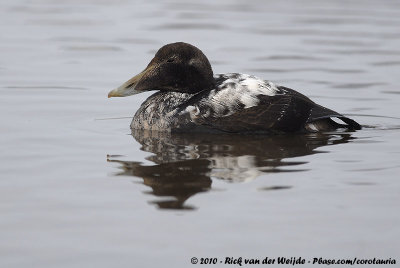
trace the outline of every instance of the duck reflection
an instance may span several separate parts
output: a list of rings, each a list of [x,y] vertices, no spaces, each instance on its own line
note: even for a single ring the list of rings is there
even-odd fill
[[[193,209],[195,208],[184,204],[186,200],[197,193],[211,190],[212,179],[220,179],[229,182],[239,182],[250,181],[262,174],[277,172],[295,172],[302,171],[301,166],[308,162],[298,161],[289,161],[290,158],[323,152],[315,149],[324,146],[345,143],[353,139],[350,132],[329,134],[285,135],[270,136],[256,135],[208,134],[175,134],[138,130],[133,130],[132,135],[142,146],[141,150],[155,154],[147,158],[156,165],[147,166],[139,162],[119,160],[118,157],[109,157],[107,161],[122,163],[122,171],[116,175],[129,175],[142,178],[144,184],[152,188],[151,194],[164,198],[152,202],[162,209]],[[287,166],[298,166],[294,168]]]

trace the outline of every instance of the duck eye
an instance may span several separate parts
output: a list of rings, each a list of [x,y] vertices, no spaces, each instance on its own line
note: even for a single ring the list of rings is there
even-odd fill
[[[169,63],[174,62],[174,58],[170,58],[166,61]]]

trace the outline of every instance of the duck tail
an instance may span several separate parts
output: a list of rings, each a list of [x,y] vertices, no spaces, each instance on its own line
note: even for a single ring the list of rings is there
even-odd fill
[[[344,122],[346,124],[342,124],[336,123],[336,127],[345,127],[351,130],[358,130],[362,128],[361,125],[354,120],[344,116],[334,111],[324,107],[316,104],[312,109],[310,113],[310,115],[307,121],[307,123],[311,123],[322,120],[327,119],[333,123],[332,117],[337,118]]]

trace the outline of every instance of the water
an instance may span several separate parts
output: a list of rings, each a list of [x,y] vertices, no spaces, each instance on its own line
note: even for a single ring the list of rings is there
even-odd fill
[[[189,267],[191,257],[239,257],[258,258],[288,256],[339,258],[399,258],[400,237],[399,194],[400,149],[399,134],[400,5],[398,1],[151,1],[106,0],[54,1],[5,1],[0,4],[0,149],[0,216],[0,267],[160,267]],[[250,73],[302,92],[318,103],[354,118],[364,126],[362,131],[268,137],[175,135],[171,136],[130,133],[129,124],[134,112],[149,94],[107,100],[107,92],[143,69],[159,47],[173,41],[185,41],[200,47],[211,61],[215,73],[232,72]]]

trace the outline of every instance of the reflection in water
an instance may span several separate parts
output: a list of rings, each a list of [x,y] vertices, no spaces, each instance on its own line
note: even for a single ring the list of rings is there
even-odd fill
[[[289,158],[319,153],[316,148],[323,146],[345,143],[353,139],[350,132],[345,132],[329,134],[285,135],[272,136],[252,135],[212,134],[175,134],[133,130],[132,135],[142,146],[142,150],[153,153],[147,160],[154,162],[153,166],[146,166],[139,162],[118,160],[117,157],[109,157],[108,161],[122,163],[123,172],[117,175],[129,175],[142,178],[144,184],[152,188],[152,195],[170,198],[153,201],[159,208],[178,209],[194,209],[184,204],[186,200],[197,193],[211,190],[212,179],[220,179],[229,182],[239,182],[250,181],[262,174],[274,172],[297,172],[305,169],[284,168],[288,166],[300,166],[308,162],[292,161],[286,160]],[[288,189],[292,186],[277,186],[268,188],[267,190]]]

